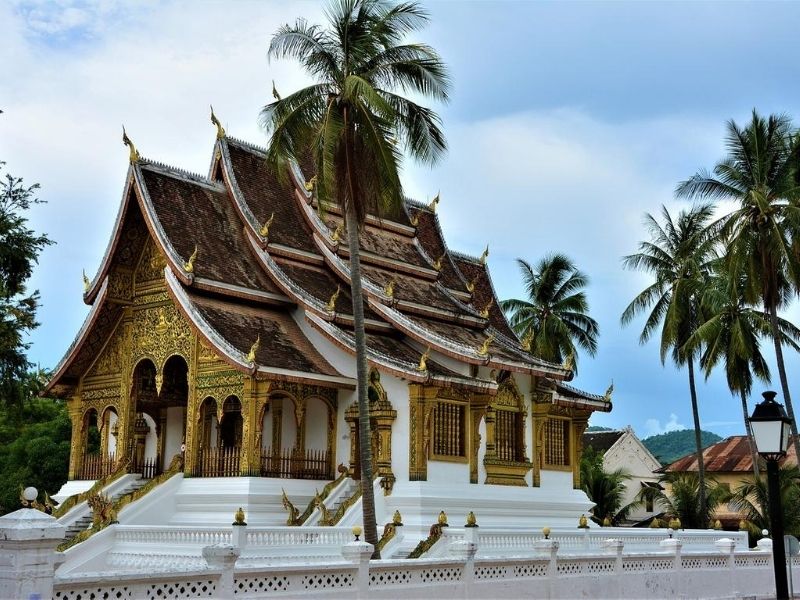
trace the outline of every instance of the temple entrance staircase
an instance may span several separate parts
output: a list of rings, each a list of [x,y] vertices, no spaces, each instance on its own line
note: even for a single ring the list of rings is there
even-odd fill
[[[70,540],[83,531],[91,527],[93,520],[93,511],[85,500],[59,519],[66,527],[65,541]],[[121,497],[142,488],[148,480],[137,474],[126,476],[117,486],[117,482],[113,482],[99,491],[99,494],[106,496],[114,503]]]

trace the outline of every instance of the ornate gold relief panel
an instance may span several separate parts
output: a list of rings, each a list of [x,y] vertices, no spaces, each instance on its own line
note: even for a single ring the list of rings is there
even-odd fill
[[[166,264],[166,259],[151,238],[147,240],[136,268],[136,284],[137,292],[146,282],[163,281],[164,275],[163,271]]]

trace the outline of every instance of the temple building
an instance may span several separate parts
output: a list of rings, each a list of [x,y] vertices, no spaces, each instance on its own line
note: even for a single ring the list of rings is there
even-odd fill
[[[95,481],[122,469],[149,479],[180,463],[181,478],[160,510],[119,519],[123,523],[229,523],[235,506],[244,506],[252,523],[285,524],[287,505],[304,507],[326,484],[349,485],[347,500],[356,498],[359,464],[352,305],[348,251],[340,206],[318,207],[310,165],[296,163],[283,174],[267,168],[264,149],[229,137],[219,124],[208,176],[199,176],[141,157],[129,139],[130,165],[110,242],[94,279],[84,278],[89,315],[47,386],[46,393],[66,399],[73,428],[68,482],[60,498],[88,489]],[[479,509],[498,526],[524,517],[529,524],[574,525],[591,504],[578,486],[582,435],[592,412],[611,410],[610,393],[595,396],[568,385],[572,368],[535,359],[512,331],[501,310],[487,266],[487,254],[474,258],[447,248],[436,212],[438,197],[429,205],[410,201],[394,214],[369,214],[360,236],[370,380],[369,391],[379,522],[400,508],[407,522],[425,525],[442,509],[457,514]],[[340,523],[360,521],[360,504],[346,501]]]

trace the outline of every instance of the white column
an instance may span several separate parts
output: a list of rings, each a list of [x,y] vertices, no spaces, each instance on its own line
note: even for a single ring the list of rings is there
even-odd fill
[[[475,572],[474,560],[478,547],[475,542],[466,540],[458,540],[451,543],[448,549],[449,553],[456,559],[464,561],[462,584],[465,598],[469,598],[471,589],[474,582],[474,570]],[[468,528],[464,531],[468,531],[476,528]]]
[[[342,546],[342,556],[348,561],[357,565],[358,569],[357,578],[357,598],[367,598],[369,594],[369,565],[370,559],[374,551],[374,545],[361,541],[355,541]]]
[[[221,600],[233,600],[234,596],[234,584],[235,564],[241,552],[240,549],[231,545],[221,544],[215,544],[217,545],[207,546],[202,549],[202,554],[207,563],[209,568],[215,570],[220,570],[220,576],[217,582],[215,597]]]
[[[665,549],[669,553],[673,554],[673,561],[675,577],[674,581],[675,583],[674,589],[679,598],[686,598],[686,591],[682,575],[681,577],[682,564],[681,553],[682,543],[679,539],[673,538],[668,538],[660,542],[660,546]]]
[[[731,594],[732,598],[738,598],[735,564],[735,558],[734,554],[736,543],[733,539],[727,538],[722,538],[715,541],[715,546],[719,552],[727,556],[728,567],[730,572]]]
[[[23,508],[0,518],[0,598],[16,598],[23,599],[52,597],[56,555],[55,548],[65,537],[65,528],[55,518],[35,509]]]

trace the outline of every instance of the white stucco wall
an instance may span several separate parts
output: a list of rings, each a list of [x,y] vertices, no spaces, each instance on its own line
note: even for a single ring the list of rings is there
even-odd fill
[[[282,402],[281,429],[281,448],[283,452],[291,449],[295,446],[297,430],[295,410],[295,406],[293,401],[286,397],[284,397],[278,401]]]
[[[633,502],[641,489],[643,481],[656,482],[659,477],[653,472],[661,466],[629,428],[604,455],[604,469],[609,472],[619,469],[624,469],[632,476],[626,485],[626,493],[624,499],[625,504]],[[654,506],[655,511],[646,511],[643,504],[629,515],[632,520],[642,520],[659,513],[658,506]]]
[[[166,469],[174,456],[179,453],[183,439],[184,424],[186,416],[186,411],[185,407],[168,407],[165,431],[164,455],[162,467]]]
[[[145,439],[145,443],[144,456],[145,460],[154,459],[157,455],[157,440],[156,425],[154,420],[148,413],[142,413],[145,420],[149,428],[148,432]]]
[[[108,455],[111,456],[116,454],[117,437],[111,433],[113,431],[118,419],[116,413],[112,411],[109,411],[108,424],[109,429],[108,432]]]
[[[328,408],[324,401],[318,398],[309,398],[306,405],[306,449],[311,450],[326,450],[327,446],[328,428]]]

